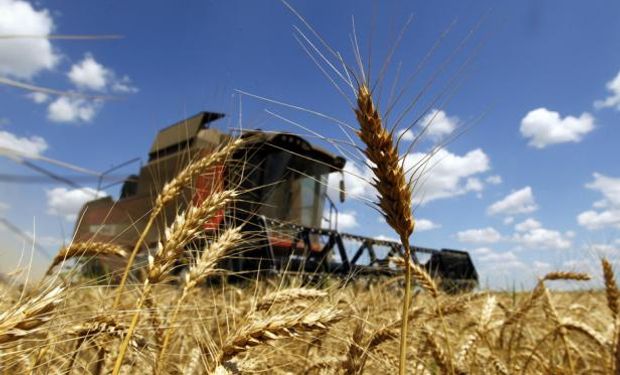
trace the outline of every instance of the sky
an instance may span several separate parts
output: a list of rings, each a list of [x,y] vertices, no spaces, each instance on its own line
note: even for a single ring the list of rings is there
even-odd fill
[[[549,270],[576,270],[598,274],[598,257],[620,260],[620,167],[617,154],[620,126],[620,2],[532,1],[508,2],[480,1],[289,1],[316,34],[280,1],[186,1],[174,5],[165,1],[89,2],[0,0],[0,36],[93,35],[118,37],[76,40],[37,38],[0,39],[0,79],[79,95],[42,94],[0,83],[0,201],[0,217],[36,239],[37,249],[12,232],[7,224],[0,225],[0,272],[12,272],[31,263],[32,275],[39,275],[63,241],[70,239],[77,212],[84,202],[102,193],[118,197],[118,186],[97,193],[95,180],[44,161],[49,158],[99,172],[136,157],[144,159],[155,134],[161,128],[205,109],[229,114],[214,125],[223,130],[257,128],[295,132],[338,154],[340,150],[312,133],[346,143],[353,134],[328,117],[356,127],[351,102],[354,98],[341,62],[327,51],[320,38],[359,74],[352,41],[357,39],[362,62],[388,126],[394,126],[407,167],[436,151],[414,190],[416,229],[411,243],[426,247],[469,250],[484,287],[501,288],[528,286]],[[346,180],[348,200],[339,206],[341,231],[383,238],[397,237],[369,204],[375,193],[367,182],[371,175],[359,153],[347,146],[343,155],[348,159]],[[18,161],[26,160],[81,181],[80,189],[54,182],[25,184],[7,180],[7,176],[36,174]],[[134,163],[116,172],[124,176],[138,170]],[[319,116],[273,102],[286,103],[323,114]],[[313,48],[323,51],[331,67]],[[16,160],[14,150],[29,157]],[[410,149],[415,136],[422,137]]]

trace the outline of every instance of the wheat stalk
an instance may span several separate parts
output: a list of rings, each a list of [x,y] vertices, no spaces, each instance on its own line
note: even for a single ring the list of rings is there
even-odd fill
[[[387,223],[399,234],[404,251],[404,257],[409,260],[411,256],[409,239],[414,229],[414,223],[411,198],[412,186],[406,179],[404,168],[400,160],[397,146],[393,140],[392,134],[386,129],[375,105],[370,91],[366,84],[362,83],[358,86],[357,97],[357,106],[354,110],[360,127],[358,135],[366,146],[364,153],[372,164],[372,170],[375,176],[372,183],[379,193],[377,204],[383,213]],[[402,309],[399,373],[404,375],[406,371],[406,353],[407,319],[411,289],[411,267],[405,267],[405,292]]]

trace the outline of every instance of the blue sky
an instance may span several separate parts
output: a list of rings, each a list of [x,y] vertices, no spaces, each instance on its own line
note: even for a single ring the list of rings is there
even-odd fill
[[[418,228],[411,241],[422,246],[471,250],[483,282],[498,288],[531,283],[536,275],[556,268],[590,271],[601,254],[616,259],[620,248],[620,166],[615,152],[620,134],[620,2],[530,1],[515,2],[467,1],[410,2],[398,1],[295,1],[291,3],[333,47],[354,65],[350,39],[353,15],[365,65],[371,57],[371,78],[375,76],[397,34],[410,15],[414,17],[385,75],[383,109],[398,66],[402,63],[400,84],[411,73],[446,29],[450,31],[405,95],[402,104],[410,102],[442,63],[474,27],[476,31],[445,68],[408,118],[409,122],[428,108],[435,116],[426,137],[407,159],[411,162],[461,130],[468,129],[436,155],[434,168],[421,178],[426,182],[416,193]],[[33,95],[6,85],[0,86],[0,147],[12,148],[100,171],[131,158],[145,156],[157,129],[202,110],[222,111],[232,115],[218,125],[222,128],[238,126],[240,107],[243,126],[305,132],[266,113],[268,109],[327,137],[346,138],[334,123],[235,93],[240,90],[310,108],[354,125],[352,109],[295,40],[294,26],[304,26],[280,1],[186,1],[176,6],[164,1],[88,2],[0,0],[0,35],[64,34],[121,35],[121,40],[0,40],[0,77],[61,90],[114,97],[110,100],[77,99],[73,97]],[[34,233],[48,253],[53,254],[60,242],[71,233],[76,209],[92,190],[73,191],[64,185],[44,184],[20,185],[0,181],[0,214],[25,231]],[[395,236],[363,202],[374,194],[367,185],[349,176],[347,186],[354,195],[341,208],[346,231],[374,236]],[[21,252],[31,248],[5,229],[1,229],[1,272],[13,270]],[[457,91],[441,106],[430,103],[455,74],[461,80]],[[32,171],[2,156],[0,170],[3,174],[28,174]],[[350,169],[366,176],[361,160],[349,160]],[[41,269],[47,261],[43,255],[34,255],[34,270]],[[49,166],[63,175],[74,173]],[[464,71],[458,69],[471,58]]]

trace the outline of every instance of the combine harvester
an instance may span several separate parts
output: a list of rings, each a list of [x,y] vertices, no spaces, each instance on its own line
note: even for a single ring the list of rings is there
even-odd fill
[[[223,165],[214,167],[211,172],[197,178],[165,212],[147,235],[145,245],[154,249],[166,224],[172,222],[176,214],[189,202],[196,205],[212,192],[227,187],[237,187],[244,192],[235,203],[215,216],[204,228],[205,237],[222,226],[243,223],[249,237],[260,238],[248,249],[239,252],[225,261],[221,266],[235,272],[283,272],[326,273],[352,277],[377,274],[391,275],[399,271],[389,265],[389,257],[403,254],[401,243],[339,232],[337,228],[338,210],[327,194],[327,182],[329,174],[338,172],[342,176],[346,160],[312,145],[297,135],[254,130],[244,132],[242,137],[249,137],[247,145]],[[156,194],[192,160],[213,151],[229,140],[231,136],[209,126],[211,122],[223,118],[223,114],[203,112],[161,130],[155,139],[148,155],[148,163],[141,168],[139,175],[130,176],[123,184],[119,199],[115,202],[110,196],[87,202],[82,209],[75,227],[74,241],[101,241],[114,243],[129,249],[133,248],[144,228]],[[412,246],[414,262],[423,257],[428,260],[422,264],[447,292],[468,291],[478,286],[478,276],[468,252],[448,249],[437,250]],[[117,270],[125,265],[116,260],[100,258],[92,260],[86,267],[92,271],[101,272]],[[344,201],[344,178],[340,184],[340,201]],[[329,229],[320,227],[324,221],[329,223]]]

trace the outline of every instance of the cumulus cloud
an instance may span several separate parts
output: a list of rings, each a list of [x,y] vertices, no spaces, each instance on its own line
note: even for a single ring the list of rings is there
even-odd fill
[[[415,222],[415,231],[418,232],[427,231],[439,228],[442,226],[427,219],[416,219]]]
[[[558,231],[544,228],[539,226],[537,227],[532,227],[531,222],[530,225],[524,225],[521,232],[515,234],[513,240],[520,245],[526,248],[533,249],[563,250],[571,247],[572,243],[571,239],[574,235],[570,232],[562,233]]]
[[[46,94],[41,92],[32,92],[26,95],[26,96],[34,102],[38,104],[42,104],[48,101],[50,96]]]
[[[11,156],[14,152],[18,154],[22,154],[34,157],[39,155],[48,148],[48,145],[44,138],[38,136],[24,137],[19,137],[12,133],[5,131],[0,131],[0,155],[7,155]]]
[[[49,40],[44,38],[3,40],[0,44],[0,74],[18,78],[29,79],[41,71],[54,68],[59,59]],[[18,0],[0,0],[0,35],[30,35],[45,36],[50,34],[54,28],[54,23],[47,9],[35,9],[29,2]]]
[[[73,65],[67,75],[72,83],[77,87],[81,89],[89,89],[99,91],[106,89],[111,72],[106,68],[95,60],[92,55],[87,54],[82,61]]]
[[[485,270],[500,271],[510,269],[518,269],[525,268],[525,264],[511,251],[499,252],[487,247],[483,247],[472,250],[471,252],[475,260],[482,263]]]
[[[502,180],[501,176],[497,175],[491,175],[493,176],[489,176],[484,180],[489,184],[494,185],[498,185],[502,183]]]
[[[423,172],[418,171],[418,182],[412,197],[415,204],[425,204],[434,200],[453,197],[471,192],[479,192],[483,190],[485,184],[475,176],[490,170],[490,162],[488,156],[480,149],[475,149],[463,155],[454,154],[444,149],[440,149],[430,159],[426,168],[420,168]],[[373,177],[372,171],[365,165],[360,167],[357,163],[349,162],[344,169],[344,176],[347,196],[353,197],[374,199],[377,193],[370,183]],[[404,168],[409,172],[408,178],[420,163],[427,162],[428,154],[422,153],[413,153],[405,156]],[[338,201],[340,174],[330,174],[327,189],[329,196],[334,202]]]
[[[598,173],[593,173],[594,180],[586,185],[587,188],[600,192],[603,196],[602,200],[596,201],[593,205],[596,210],[590,210],[582,212],[577,216],[577,220],[580,225],[590,230],[601,229],[611,227],[620,228],[620,178],[611,177]]]
[[[94,189],[90,188],[68,189],[63,187],[59,187],[46,191],[47,201],[47,211],[49,214],[61,216],[70,221],[74,221],[82,206],[87,202],[91,200],[105,196],[104,192],[98,192]]]
[[[338,215],[338,229],[341,230],[347,230],[353,228],[358,227],[359,225],[357,221],[357,213],[354,211],[343,211],[345,212],[340,212]]]
[[[509,225],[513,223],[514,221],[514,217],[510,216],[508,216],[503,219],[503,224],[505,225]]]
[[[515,231],[520,232],[526,232],[535,229],[541,228],[542,224],[536,220],[531,218],[526,219],[526,220],[519,223],[515,225]]]
[[[102,92],[108,90],[121,93],[133,93],[139,91],[132,84],[131,79],[126,75],[121,78],[117,78],[117,76],[113,70],[108,68],[96,61],[92,54],[87,53],[81,61],[72,65],[67,75],[72,83],[79,89],[84,90],[84,89],[98,91]]]
[[[461,231],[456,234],[458,241],[463,242],[469,243],[488,244],[495,243],[501,240],[502,238],[501,234],[498,231],[491,227],[485,227],[487,228],[476,229],[472,229]]]
[[[369,182],[372,176],[372,172],[365,166],[360,167],[354,161],[350,161],[345,165],[342,176],[338,173],[333,173],[329,174],[327,192],[330,198],[335,202],[339,202],[339,196],[340,182],[344,176],[345,188],[347,199],[351,197],[354,198],[367,197],[371,195],[374,190]]]
[[[620,111],[620,70],[617,75],[605,85],[607,89],[610,93],[608,97],[603,100],[599,100],[594,103],[595,108],[614,108]]]
[[[439,140],[450,134],[455,130],[459,123],[458,117],[452,117],[447,115],[443,110],[433,109],[426,115],[424,117],[421,121],[422,126],[427,127],[425,134],[433,140]]]
[[[568,142],[580,142],[587,133],[591,132],[594,128],[594,118],[588,113],[583,113],[580,117],[568,116],[562,118],[558,112],[552,111],[542,107],[531,111],[521,120],[520,132],[525,137],[529,139],[528,145],[541,149],[549,145]]]
[[[425,204],[434,200],[439,199],[457,196],[473,191],[477,192],[482,189],[482,184],[480,180],[476,180],[470,179],[477,175],[485,172],[490,169],[490,162],[489,158],[481,149],[477,149],[470,151],[464,155],[456,155],[444,149],[440,149],[431,159],[426,170],[422,173],[420,182],[417,187],[417,191],[414,191],[414,202]],[[406,156],[404,165],[406,170],[413,170],[418,165],[425,162],[428,154],[420,153],[414,153]]]
[[[61,123],[91,122],[101,106],[101,102],[96,100],[94,101],[77,97],[60,96],[57,99],[50,103],[47,109],[47,116],[50,121]]]
[[[346,230],[357,227],[359,225],[357,221],[357,212],[349,210],[350,211],[345,211],[339,212],[337,217],[338,225],[338,230]],[[330,219],[334,221],[330,224],[329,220],[330,220],[329,210],[325,210],[323,214],[322,227],[325,228],[331,227],[334,230],[336,223],[334,214]]]
[[[510,194],[504,198],[492,204],[487,210],[488,214],[493,215],[499,214],[510,215],[529,213],[536,211],[538,207],[536,203],[530,185],[523,188]]]
[[[383,234],[373,237],[377,240],[386,241],[397,242],[401,242],[396,237],[384,235]]]
[[[412,130],[408,129],[403,129],[397,132],[397,136],[400,137],[401,141],[410,142],[414,140],[415,140],[415,135]]]

